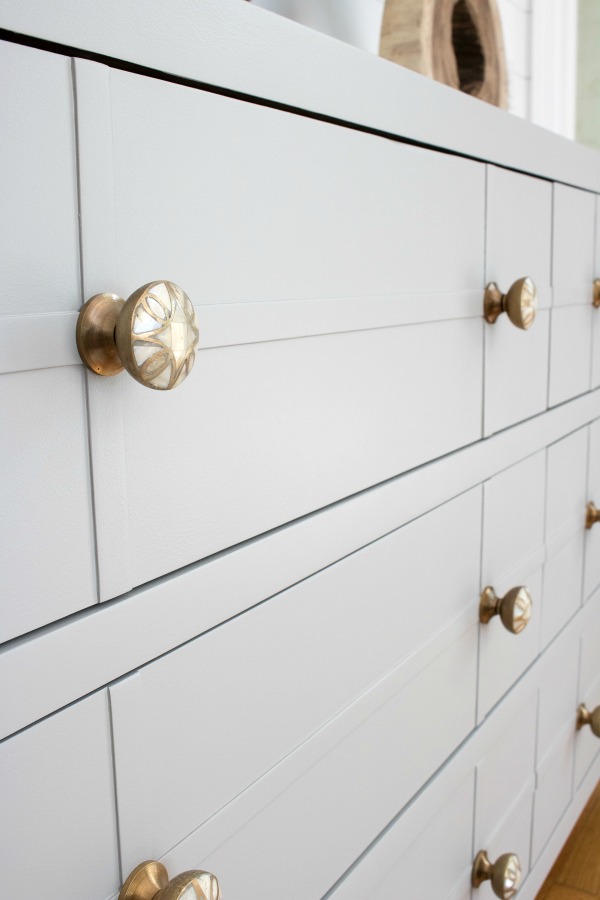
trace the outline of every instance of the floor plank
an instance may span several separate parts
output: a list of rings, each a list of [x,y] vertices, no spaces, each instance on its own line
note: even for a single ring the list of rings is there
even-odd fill
[[[541,889],[537,896],[537,900],[583,900],[600,899],[600,782],[587,804]]]

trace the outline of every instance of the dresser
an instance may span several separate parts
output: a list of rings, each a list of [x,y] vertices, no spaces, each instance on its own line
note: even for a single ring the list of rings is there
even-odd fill
[[[166,887],[166,879],[126,898],[225,900],[476,900],[497,896],[533,899],[600,776],[600,480],[600,155],[460,93],[238,0],[101,0],[0,0],[0,166],[3,292],[0,298],[0,683],[0,895],[34,900],[116,900],[130,872],[147,859],[162,863],[171,878],[188,869],[214,873]],[[148,390],[126,372],[105,378],[83,366],[76,341],[80,307],[102,292],[127,298],[153,279],[170,279],[192,299],[199,335],[194,368],[175,390]]]

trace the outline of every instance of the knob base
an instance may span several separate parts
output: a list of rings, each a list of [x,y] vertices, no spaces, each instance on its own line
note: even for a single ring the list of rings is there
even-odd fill
[[[115,341],[115,330],[119,316],[125,302],[120,296],[110,293],[103,293],[94,296],[87,301],[79,313],[76,330],[76,338],[79,355],[87,368],[96,374],[110,377],[124,370]]]
[[[493,866],[488,857],[487,853],[484,851],[479,851],[475,859],[472,870],[471,884],[474,888],[478,888],[485,881],[491,879],[492,875]]]
[[[121,889],[118,900],[153,900],[157,893],[169,883],[168,874],[164,865],[156,861],[145,861],[137,866],[130,874]]]
[[[595,506],[593,502],[587,503],[586,512],[586,529],[591,529],[594,524],[600,521],[600,511]]]
[[[597,308],[600,307],[600,278],[596,278],[593,283],[593,306]]]
[[[486,286],[484,296],[484,315],[485,319],[488,323],[493,324],[505,309],[504,302],[504,296],[496,283],[492,282]]]
[[[488,586],[483,591],[480,598],[479,616],[481,624],[488,624],[491,619],[499,613],[499,607],[500,601],[493,588]]]

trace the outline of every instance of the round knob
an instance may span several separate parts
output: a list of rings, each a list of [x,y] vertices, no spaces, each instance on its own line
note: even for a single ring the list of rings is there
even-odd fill
[[[484,296],[484,315],[487,322],[494,323],[501,313],[506,312],[511,322],[517,327],[524,330],[529,329],[534,321],[538,306],[537,290],[531,278],[527,277],[515,281],[506,294],[502,294],[496,283],[492,282],[486,286]]]
[[[199,335],[194,309],[189,297],[180,287],[170,281],[155,281],[140,287],[125,301],[116,294],[105,293],[93,296],[81,309],[78,319],[76,333],[77,345],[80,356],[87,368],[99,375],[113,375],[125,369],[142,385],[159,390],[169,390],[181,384],[193,367]]]
[[[193,898],[197,900],[223,900],[219,884],[216,877],[210,873],[200,870],[192,870],[184,872],[170,880],[165,867],[160,862],[152,861],[146,861],[137,866],[129,875],[121,889],[118,900],[187,900]]]
[[[473,887],[478,888],[485,880],[490,880],[493,892],[500,898],[507,900],[516,896],[522,880],[522,871],[520,862],[517,855],[513,853],[502,854],[492,865],[485,851],[480,851],[477,855],[474,862],[471,881]]]
[[[597,308],[600,307],[600,278],[595,278],[593,284],[593,306]]]
[[[587,503],[586,512],[586,529],[591,529],[594,524],[600,521],[600,510],[596,508],[593,502]]]
[[[507,592],[504,597],[499,598],[492,587],[488,586],[482,593],[480,600],[480,621],[486,625],[495,615],[499,615],[503,625],[511,633],[518,634],[524,630],[531,618],[532,606],[532,598],[527,588],[523,586],[514,587]]]
[[[600,706],[595,708],[591,713],[584,704],[581,704],[577,710],[577,718],[576,729],[579,730],[586,725],[590,726],[591,730],[596,737],[600,737]]]

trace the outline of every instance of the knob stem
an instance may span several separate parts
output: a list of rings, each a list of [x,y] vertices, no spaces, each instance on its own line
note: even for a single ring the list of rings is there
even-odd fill
[[[493,324],[501,314],[506,311],[506,295],[501,292],[496,282],[492,282],[485,287],[484,302],[484,317],[488,323]]]
[[[169,883],[168,874],[164,865],[157,861],[148,860],[138,865],[130,874],[122,887],[118,900],[151,900]]]
[[[593,306],[599,309],[600,305],[600,278],[596,278],[593,283]]]
[[[501,599],[497,595],[492,587],[488,585],[481,594],[480,603],[480,608],[479,613],[480,621],[484,624],[488,624],[493,617],[499,614],[499,610]]]
[[[600,510],[596,508],[594,502],[588,502],[586,509],[586,529],[591,529],[594,524],[600,521]]]
[[[580,704],[577,710],[576,730],[579,730],[588,724],[592,732],[596,737],[600,737],[600,706],[591,711],[590,712],[584,704]]]
[[[97,375],[111,376],[117,374],[124,369],[115,341],[115,331],[118,319],[125,302],[120,296],[110,293],[103,293],[94,296],[87,301],[80,311],[76,329],[76,341],[79,354],[86,367]]]
[[[472,877],[471,882],[473,887],[478,888],[485,880],[491,880],[493,868],[493,865],[490,861],[486,851],[479,851],[475,859],[472,871]]]

